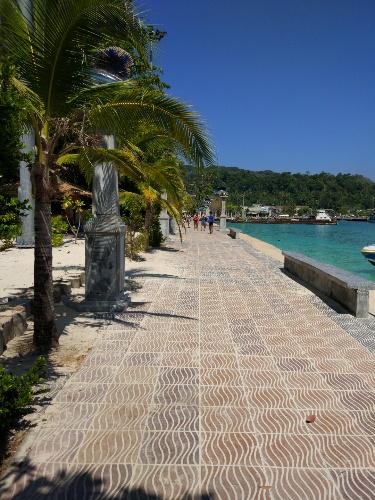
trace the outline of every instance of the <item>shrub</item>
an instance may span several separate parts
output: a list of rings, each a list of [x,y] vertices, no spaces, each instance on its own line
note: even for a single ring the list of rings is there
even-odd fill
[[[62,220],[62,217],[63,216],[59,215],[51,218],[52,236],[52,245],[54,246],[58,246],[62,244],[63,242],[63,235],[67,233],[68,229],[68,224]]]
[[[143,196],[135,193],[127,193],[123,198],[121,209],[121,216],[127,226],[126,241],[125,250],[126,256],[133,260],[140,251],[144,251],[146,246],[146,238],[144,234],[144,218],[146,202]]]
[[[29,371],[23,375],[19,376],[6,373],[4,367],[0,365],[0,429],[9,429],[16,420],[25,413],[32,403],[34,397],[33,386],[43,383],[46,375],[46,362],[43,357],[39,357]]]
[[[142,252],[146,250],[146,236],[144,233],[140,233],[133,235],[131,231],[127,231],[126,235],[125,248],[125,255],[132,260],[136,259],[139,252]]]
[[[28,206],[28,199],[21,203],[16,197],[8,198],[0,195],[0,240],[2,240],[2,244],[0,246],[0,250],[4,250],[12,246],[14,241],[22,232],[22,227],[21,216],[25,215],[25,210],[31,209],[31,206]]]

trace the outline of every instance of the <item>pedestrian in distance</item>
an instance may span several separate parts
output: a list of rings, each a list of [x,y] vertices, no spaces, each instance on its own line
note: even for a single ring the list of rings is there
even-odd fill
[[[198,226],[199,218],[197,213],[196,212],[193,218],[194,228],[194,230],[198,230]]]
[[[211,211],[208,218],[209,228],[209,234],[213,234],[213,230],[214,216]]]

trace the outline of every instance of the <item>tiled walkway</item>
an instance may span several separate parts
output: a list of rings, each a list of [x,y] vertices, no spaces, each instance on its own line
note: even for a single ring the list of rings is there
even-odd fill
[[[100,341],[79,370],[55,397],[49,419],[44,424],[18,476],[4,499],[118,499],[122,498],[177,499],[209,498],[216,499],[375,499],[375,493],[375,320],[359,320],[334,310],[283,273],[278,263],[254,250],[246,244],[215,231],[213,235],[189,229],[183,245],[177,241],[172,249],[160,252],[160,274],[131,277],[142,281],[144,287],[134,295],[133,307],[107,326]],[[315,423],[305,423],[309,415],[316,416]]]

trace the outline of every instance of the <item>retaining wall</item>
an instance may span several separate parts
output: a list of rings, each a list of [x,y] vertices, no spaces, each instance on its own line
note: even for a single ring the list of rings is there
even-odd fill
[[[297,252],[282,252],[284,257],[284,268],[296,276],[309,285],[340,304],[353,315],[360,318],[367,318],[369,313],[369,290],[375,290],[375,283],[338,268],[332,265],[326,264],[306,256]]]

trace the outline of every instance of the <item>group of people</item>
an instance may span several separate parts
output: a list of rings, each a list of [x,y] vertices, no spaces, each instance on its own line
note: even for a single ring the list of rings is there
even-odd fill
[[[208,216],[204,214],[203,213],[200,217],[196,212],[193,217],[191,214],[185,214],[183,219],[188,228],[190,228],[190,224],[191,220],[193,220],[193,224],[194,230],[199,230],[199,225],[200,223],[201,231],[205,231],[208,223],[209,229],[209,234],[213,233],[214,216],[212,212],[210,212]]]
[[[209,234],[213,234],[213,231],[214,216],[211,211],[208,217],[204,214],[203,213],[200,217],[196,212],[193,217],[194,230],[198,230],[199,224],[200,222],[201,231],[205,231],[206,229],[207,224],[208,222],[209,230]],[[187,216],[186,218],[188,225],[188,227],[190,227],[190,223],[191,217]]]

